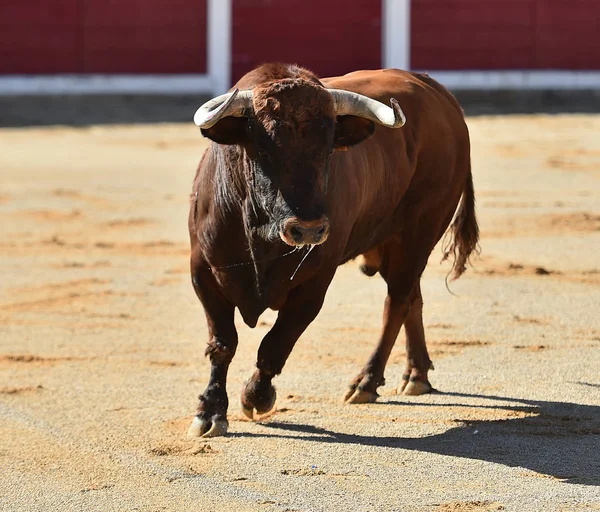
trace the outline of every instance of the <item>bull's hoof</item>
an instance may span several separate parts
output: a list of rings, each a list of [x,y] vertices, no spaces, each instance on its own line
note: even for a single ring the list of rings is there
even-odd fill
[[[428,381],[416,380],[407,380],[409,381],[404,381],[398,390],[398,393],[408,396],[416,396],[426,394],[431,392],[433,388]]]
[[[344,397],[344,402],[347,404],[354,404],[373,403],[378,399],[378,394],[376,393],[363,390],[350,388]]]
[[[201,417],[195,416],[187,432],[188,437],[200,437],[205,438],[223,436],[227,433],[228,428],[228,424],[227,420],[216,420],[212,421],[200,418]]]
[[[254,409],[245,407],[243,403],[242,404],[242,412],[248,419],[253,420],[254,418]]]
[[[267,414],[274,408],[276,402],[277,396],[276,390],[273,386],[269,386],[267,393],[256,393],[255,388],[249,389],[248,384],[247,384],[242,393],[241,405],[243,414],[250,420],[254,420],[254,410],[260,416]]]

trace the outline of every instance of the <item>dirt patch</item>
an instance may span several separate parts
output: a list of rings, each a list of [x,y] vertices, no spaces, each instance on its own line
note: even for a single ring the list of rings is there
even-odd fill
[[[281,473],[282,475],[305,476],[315,476],[326,475],[325,471],[319,469],[315,466],[309,468],[287,469],[282,470]]]
[[[24,364],[34,366],[49,366],[60,363],[67,362],[72,362],[85,360],[87,358],[75,357],[49,357],[27,354],[21,354],[17,355],[0,355],[0,364],[12,365],[13,364]]]
[[[21,217],[30,218],[36,221],[45,221],[53,223],[58,222],[67,222],[73,220],[81,220],[83,217],[83,212],[77,208],[69,211],[51,210],[44,210],[22,211],[13,214],[14,217]]]
[[[81,310],[84,305],[93,304],[103,301],[115,294],[110,290],[98,292],[89,292],[79,293],[75,292],[42,299],[23,301],[2,304],[3,311],[45,311],[54,310],[63,313],[77,309]]]
[[[474,273],[494,277],[531,277],[550,278],[557,280],[582,283],[587,284],[595,284],[600,283],[600,270],[596,269],[583,270],[579,271],[566,271],[548,268],[544,266],[502,261],[491,257],[485,257],[478,262],[473,269]]]
[[[168,278],[163,278],[155,280],[149,281],[148,283],[150,286],[161,287],[180,284],[179,283],[181,282],[181,278],[173,277],[166,277]]]
[[[542,325],[548,325],[549,321],[542,319],[530,317],[523,317],[519,315],[513,315],[514,320],[519,323],[525,324]]]
[[[430,357],[434,359],[452,356],[462,353],[463,350],[471,348],[480,348],[491,345],[494,343],[478,340],[453,340],[449,339],[445,340],[437,340],[433,339],[427,342],[428,350]],[[399,354],[392,354],[391,361],[395,364],[404,364],[406,361],[406,353],[401,353]]]
[[[546,165],[551,168],[570,171],[596,171],[600,166],[600,161],[582,162],[579,158],[573,157],[570,158],[564,155],[557,155],[546,159]]]
[[[529,346],[525,345],[513,345],[513,348],[518,350],[525,351],[537,352],[546,350],[550,348],[549,346],[545,345],[533,345]]]
[[[186,455],[190,456],[199,455],[211,455],[217,453],[208,443],[203,443],[195,441],[190,441],[186,442],[180,441],[174,441],[171,443],[164,443],[153,447],[148,450],[149,454],[160,457],[178,455]]]
[[[593,232],[600,231],[600,214],[595,214],[587,212],[577,212],[579,213],[574,213],[558,215],[557,214],[545,216],[540,220],[540,227],[545,228],[553,232],[558,231]]]
[[[0,394],[9,395],[18,395],[27,393],[38,392],[44,389],[42,385],[34,386],[10,387],[0,387]],[[0,363],[2,360],[0,357]]]
[[[147,226],[157,223],[153,219],[138,217],[139,218],[115,219],[101,224],[101,226],[109,228],[134,228],[143,226]]]
[[[464,502],[456,501],[439,505],[438,510],[442,512],[489,512],[501,510],[505,510],[504,506],[496,502],[486,501],[470,501]]]
[[[103,285],[111,283],[111,279],[87,278],[80,279],[65,281],[58,281],[22,287],[15,287],[10,290],[13,293],[19,295],[29,295],[39,293],[46,294],[57,290],[89,288],[90,286]]]
[[[490,275],[508,276],[531,275],[541,276],[560,275],[563,273],[556,270],[551,270],[541,266],[528,265],[516,263],[490,262],[488,259],[488,264],[482,269],[475,268],[475,272]]]
[[[516,236],[533,236],[537,237],[589,233],[600,233],[600,214],[588,212],[571,212],[569,213],[546,213],[542,215],[513,215],[496,218],[493,226],[485,231],[485,237],[494,238],[508,238]],[[553,205],[559,209],[565,206],[563,202],[558,201]]]
[[[154,366],[175,367],[179,366],[183,366],[186,364],[185,363],[174,361],[149,361],[149,364]]]

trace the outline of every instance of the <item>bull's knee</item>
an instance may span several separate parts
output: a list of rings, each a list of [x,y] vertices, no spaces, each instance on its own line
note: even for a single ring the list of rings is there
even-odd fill
[[[205,356],[208,356],[212,364],[227,364],[232,360],[235,354],[237,343],[235,342],[229,342],[221,338],[214,337],[209,341],[205,352]]]

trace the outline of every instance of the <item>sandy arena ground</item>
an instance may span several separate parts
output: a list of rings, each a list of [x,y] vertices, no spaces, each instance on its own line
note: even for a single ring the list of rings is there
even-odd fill
[[[394,349],[378,404],[343,406],[340,397],[375,345],[385,291],[383,280],[361,276],[355,262],[340,268],[321,314],[301,339],[277,382],[277,411],[258,424],[243,420],[238,403],[242,383],[252,373],[258,345],[276,316],[268,311],[254,331],[239,321],[240,345],[230,371],[230,435],[222,439],[187,439],[185,433],[208,377],[205,318],[189,282],[186,219],[192,176],[205,143],[192,124],[0,130],[0,509],[4,511],[238,511],[600,511],[600,115],[491,117],[469,118],[473,144],[474,175],[482,237],[482,258],[447,292],[443,282],[450,265],[439,265],[441,249],[435,249],[423,281],[426,332],[436,369],[430,376],[437,393],[415,398],[395,395],[403,366],[403,338]]]

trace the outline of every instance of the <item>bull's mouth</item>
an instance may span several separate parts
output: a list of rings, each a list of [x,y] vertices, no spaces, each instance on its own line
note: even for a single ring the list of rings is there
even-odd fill
[[[324,216],[319,219],[311,221],[307,221],[301,220],[295,217],[287,219],[284,223],[280,231],[280,236],[283,242],[291,246],[302,247],[308,245],[312,246],[321,244],[325,242],[329,235],[329,220]]]

